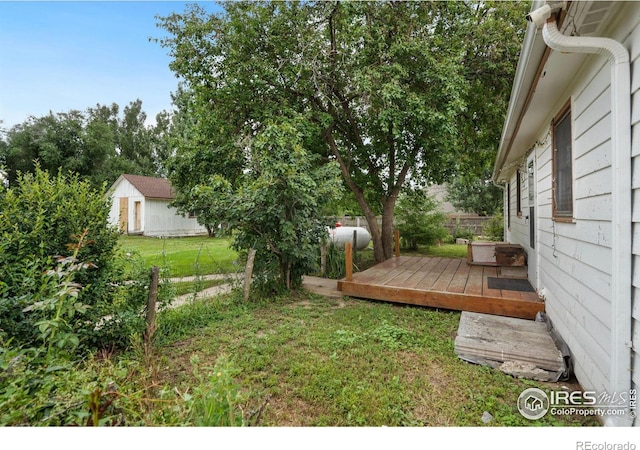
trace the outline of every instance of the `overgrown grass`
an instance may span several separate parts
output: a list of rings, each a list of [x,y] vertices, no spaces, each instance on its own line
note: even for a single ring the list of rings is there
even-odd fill
[[[156,238],[140,236],[121,236],[119,241],[122,248],[126,251],[139,253],[147,266],[157,265],[164,269],[167,276],[178,277],[216,273],[225,273],[237,271],[238,267],[236,261],[238,256],[236,252],[229,247],[230,240],[223,238],[194,237],[172,238]]]
[[[485,426],[481,419],[485,410],[495,417],[490,426],[529,426],[552,425],[573,426],[598,425],[594,418],[546,416],[535,423],[523,418],[516,409],[517,396],[526,388],[534,386],[549,390],[553,388],[545,383],[518,380],[492,369],[463,362],[454,354],[453,347],[460,313],[347,299],[329,299],[306,293],[297,293],[290,297],[282,297],[246,305],[232,295],[166,312],[161,315],[157,338],[161,346],[158,357],[164,367],[157,382],[181,392],[198,383],[192,373],[190,361],[195,354],[203,366],[212,365],[221,357],[227,358],[236,370],[235,379],[241,388],[246,410],[256,410],[268,400],[262,423],[269,426]]]
[[[330,299],[299,291],[290,296],[244,302],[239,292],[160,312],[152,346],[146,345],[140,336],[133,336],[131,349],[125,354],[111,354],[106,350],[77,363],[60,362],[56,365],[37,363],[37,356],[0,346],[0,387],[0,424],[42,426],[83,425],[176,426],[216,426],[239,425],[292,426],[598,426],[593,417],[547,415],[536,422],[523,418],[516,409],[518,395],[527,387],[538,387],[547,391],[560,388],[554,384],[518,380],[492,369],[463,362],[454,355],[454,344],[460,313],[350,299]],[[494,416],[489,425],[481,421],[484,411]]]
[[[420,246],[417,252],[413,253],[402,253],[408,255],[412,254],[436,257],[457,258],[466,258],[467,254],[467,245],[447,244],[443,244],[439,246]]]

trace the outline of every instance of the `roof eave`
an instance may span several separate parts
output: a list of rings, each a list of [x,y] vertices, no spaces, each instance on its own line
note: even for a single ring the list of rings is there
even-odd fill
[[[540,63],[543,58],[547,48],[535,24],[528,22],[526,33],[511,92],[509,105],[494,166],[492,181],[498,183],[507,181],[501,175],[504,164],[511,149],[512,139],[517,132],[522,117],[526,110],[527,103],[539,72]],[[532,3],[531,11],[537,9],[546,3],[544,0],[537,0]]]

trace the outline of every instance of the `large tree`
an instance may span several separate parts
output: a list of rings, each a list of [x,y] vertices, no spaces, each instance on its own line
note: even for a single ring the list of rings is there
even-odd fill
[[[90,181],[94,187],[100,187],[104,183],[112,183],[122,172],[145,175],[160,175],[164,173],[164,160],[169,157],[168,138],[170,121],[166,112],[158,114],[155,126],[145,125],[146,117],[140,99],[126,105],[121,114],[118,104],[108,106],[99,104],[85,111],[71,110],[67,112],[53,113],[40,117],[29,117],[26,121],[11,128],[6,134],[6,139],[0,146],[0,164],[6,164],[9,182],[15,182],[20,173],[34,173],[37,161],[41,168],[52,173],[71,171]]]
[[[266,2],[224,2],[224,13],[210,14],[198,6],[189,6],[185,12],[158,19],[170,36],[160,41],[173,57],[171,67],[183,80],[190,99],[192,134],[199,143],[177,145],[178,156],[183,149],[217,156],[207,168],[208,175],[225,172],[224,164],[241,161],[248,142],[275,116],[305,116],[307,121],[305,146],[339,164],[345,184],[353,193],[368,222],[374,244],[375,259],[380,261],[393,256],[393,210],[405,182],[441,182],[457,169],[474,166],[473,161],[486,158],[488,137],[486,125],[495,126],[496,114],[504,114],[506,83],[494,80],[512,76],[515,61],[513,48],[519,48],[518,28],[514,26],[516,7],[510,3],[434,2]],[[495,42],[476,35],[478,29],[494,29],[500,22],[501,34]],[[482,93],[472,92],[486,82],[492,83]],[[375,215],[382,215],[382,227],[378,226]],[[507,62],[493,60],[508,57]],[[496,105],[488,108],[485,101]]]

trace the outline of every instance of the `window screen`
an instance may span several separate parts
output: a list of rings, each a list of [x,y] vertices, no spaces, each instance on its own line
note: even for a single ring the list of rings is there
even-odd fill
[[[553,133],[554,150],[553,154],[554,158],[553,163],[554,177],[553,181],[554,201],[554,216],[560,218],[572,218],[573,214],[573,190],[571,134],[571,115],[570,110],[566,110],[554,124]]]

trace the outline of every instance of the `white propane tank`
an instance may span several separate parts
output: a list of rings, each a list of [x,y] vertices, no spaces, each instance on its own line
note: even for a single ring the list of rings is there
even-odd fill
[[[340,226],[335,228],[328,228],[329,235],[332,242],[339,248],[343,248],[346,242],[353,242],[354,230],[356,233],[356,250],[364,250],[368,245],[370,241],[370,234],[365,228],[357,227]]]

